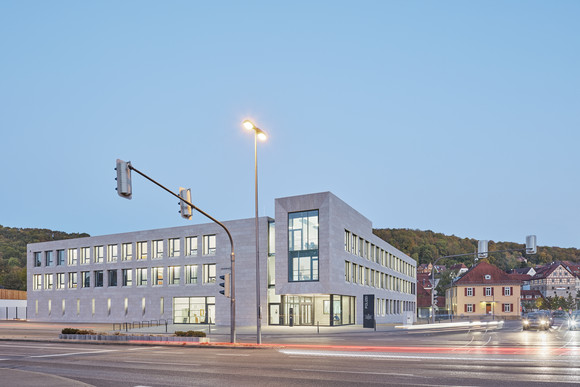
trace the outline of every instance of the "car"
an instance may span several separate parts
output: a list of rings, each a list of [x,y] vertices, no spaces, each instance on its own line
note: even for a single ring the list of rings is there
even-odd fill
[[[549,310],[540,310],[536,313],[540,313],[542,314],[547,318],[549,322],[549,326],[552,326],[554,321],[553,322],[553,317],[551,311]]]
[[[568,323],[568,328],[569,330],[573,330],[580,329],[580,311],[575,311],[569,316]]]
[[[534,328],[540,330],[548,330],[550,327],[550,321],[546,314],[541,312],[534,312],[528,314],[522,321],[522,330],[528,330]]]
[[[552,315],[554,319],[560,318],[561,319],[567,319],[569,316],[567,312],[563,310],[555,310]]]

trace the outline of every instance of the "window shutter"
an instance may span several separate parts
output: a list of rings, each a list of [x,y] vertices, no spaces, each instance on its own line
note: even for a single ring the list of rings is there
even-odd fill
[[[514,295],[513,288],[514,287],[510,287],[510,295],[513,296]]]
[[[464,295],[467,296],[467,286],[464,290],[465,295],[464,293]]]
[[[513,304],[510,304],[510,309],[513,313],[514,309]]]
[[[464,311],[467,312],[467,304],[465,304],[464,307]]]
[[[494,287],[491,287],[491,295],[494,296]]]
[[[502,287],[502,296],[505,296],[505,287]]]

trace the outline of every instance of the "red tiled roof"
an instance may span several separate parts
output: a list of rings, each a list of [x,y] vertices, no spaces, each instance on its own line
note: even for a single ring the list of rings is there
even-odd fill
[[[482,261],[468,271],[459,279],[454,283],[457,285],[484,284],[520,284],[520,280],[511,278],[507,273],[493,265],[490,264],[486,261]],[[487,275],[489,275],[489,279],[485,279]]]
[[[532,277],[531,275],[525,274],[521,274],[512,273],[508,274],[510,278],[521,282],[525,281],[529,281]]]

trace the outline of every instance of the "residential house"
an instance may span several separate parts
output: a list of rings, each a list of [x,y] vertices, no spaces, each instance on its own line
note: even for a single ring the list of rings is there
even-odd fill
[[[519,317],[520,309],[521,282],[500,269],[484,260],[471,268],[460,278],[453,283],[446,293],[446,301],[447,307],[456,317],[476,317],[489,316],[507,319]]]

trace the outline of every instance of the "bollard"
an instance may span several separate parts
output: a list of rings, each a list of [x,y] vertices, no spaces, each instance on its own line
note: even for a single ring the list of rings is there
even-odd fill
[[[165,321],[165,332],[168,333],[168,323],[169,322]]]
[[[373,320],[374,324],[374,330],[376,333],[376,320]]]
[[[319,321],[317,321],[317,333],[319,334],[320,333],[319,328]]]

